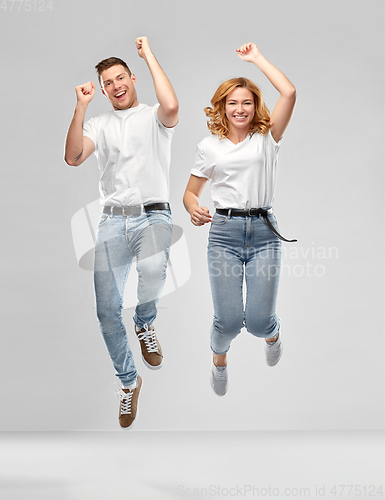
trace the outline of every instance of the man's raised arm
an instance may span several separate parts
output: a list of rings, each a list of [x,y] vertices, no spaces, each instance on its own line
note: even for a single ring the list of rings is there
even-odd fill
[[[169,80],[159,64],[151,50],[147,37],[138,37],[135,42],[139,56],[144,59],[148,66],[154,82],[155,91],[160,105],[158,111],[158,117],[165,127],[174,127],[178,122],[179,103],[173,88]]]
[[[78,166],[84,162],[95,150],[95,146],[92,140],[88,137],[83,136],[83,125],[87,107],[95,95],[95,86],[94,82],[88,82],[88,83],[75,87],[77,99],[74,115],[67,134],[64,159],[67,164],[71,166]]]

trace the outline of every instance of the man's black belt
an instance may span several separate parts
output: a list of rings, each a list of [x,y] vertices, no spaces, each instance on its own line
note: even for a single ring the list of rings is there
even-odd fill
[[[154,204],[131,206],[103,206],[103,213],[111,215],[121,215],[125,216],[136,215],[140,215],[145,212],[161,210],[170,210],[170,206],[169,203],[152,203]]]
[[[277,237],[283,241],[288,242],[297,242],[296,239],[289,240],[283,237],[273,226],[267,216],[273,213],[272,209],[255,208],[245,209],[233,209],[216,209],[216,212],[221,215],[233,216],[238,217],[243,217],[252,216],[262,218],[267,225],[270,229]]]

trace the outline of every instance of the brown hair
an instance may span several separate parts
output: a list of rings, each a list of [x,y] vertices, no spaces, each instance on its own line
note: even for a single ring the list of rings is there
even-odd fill
[[[225,114],[226,97],[231,91],[238,87],[245,87],[253,93],[255,106],[255,114],[250,124],[249,132],[250,136],[257,132],[264,136],[268,133],[270,126],[270,113],[263,99],[262,93],[258,87],[251,81],[246,78],[241,77],[228,80],[224,82],[219,86],[211,100],[212,107],[207,107],[203,110],[209,119],[207,126],[212,134],[219,135],[221,139],[228,137],[230,131],[228,119]]]
[[[102,85],[101,78],[101,73],[107,69],[108,69],[113,66],[118,65],[122,65],[127,71],[130,77],[132,74],[126,63],[121,59],[116,57],[111,57],[106,59],[105,59],[98,63],[95,67],[96,70],[98,74],[98,77],[100,85]]]

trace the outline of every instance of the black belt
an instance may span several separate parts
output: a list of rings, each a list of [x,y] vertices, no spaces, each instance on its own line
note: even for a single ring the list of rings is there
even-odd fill
[[[268,215],[273,213],[273,209],[252,208],[248,209],[215,209],[218,214],[231,216],[240,217],[254,216],[261,217],[271,230],[277,237],[283,241],[288,242],[297,242],[296,239],[289,240],[283,237],[273,226],[268,218]]]
[[[164,203],[155,203],[142,206],[143,205],[131,206],[103,206],[103,213],[111,215],[122,215],[126,216],[133,215],[140,215],[144,212],[154,211],[159,210],[170,210],[170,206],[168,202]]]

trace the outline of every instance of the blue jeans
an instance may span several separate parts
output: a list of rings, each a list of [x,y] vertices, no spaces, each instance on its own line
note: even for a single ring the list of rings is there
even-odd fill
[[[225,353],[229,350],[231,342],[240,332],[243,326],[254,336],[264,338],[274,337],[279,331],[280,321],[275,311],[279,280],[281,257],[281,242],[272,232],[263,220],[257,217],[238,217],[222,215],[215,213],[213,217],[209,234],[208,251],[208,266],[214,309],[214,316],[211,331],[211,348],[213,352],[220,355]],[[278,230],[275,216],[271,214],[269,218],[274,227]],[[244,278],[246,285],[246,305],[243,300],[243,288]]]
[[[144,213],[138,216],[107,215],[102,214],[97,228],[95,250],[94,279],[96,306],[96,312],[100,329],[118,377],[124,385],[129,385],[136,381],[137,373],[121,314],[125,286],[132,262],[135,256],[138,275],[138,283],[137,294],[138,302],[133,319],[139,330],[146,324],[151,326],[157,316],[157,304],[165,282],[167,264],[172,233],[172,224],[171,213],[168,209]]]

